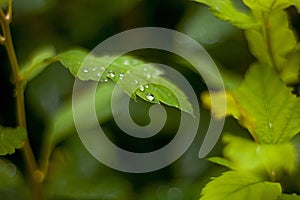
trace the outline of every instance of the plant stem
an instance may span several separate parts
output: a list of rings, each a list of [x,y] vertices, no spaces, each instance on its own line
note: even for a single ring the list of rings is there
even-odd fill
[[[27,131],[26,124],[26,120],[24,98],[24,90],[23,83],[20,79],[20,75],[19,66],[13,45],[9,24],[10,25],[11,20],[12,16],[12,1],[10,0],[8,7],[8,11],[6,15],[1,8],[0,10],[0,19],[3,35],[1,36],[2,40],[1,40],[6,49],[10,63],[13,79],[15,86],[16,107],[16,111],[17,121],[18,126],[24,127]],[[34,199],[41,199],[41,195],[40,171],[37,164],[31,147],[28,138],[27,139],[22,148],[25,162],[29,175],[31,183],[32,197]]]

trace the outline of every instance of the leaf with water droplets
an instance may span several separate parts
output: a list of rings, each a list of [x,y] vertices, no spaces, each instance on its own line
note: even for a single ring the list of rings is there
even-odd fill
[[[138,96],[146,101],[153,103],[163,103],[169,106],[175,107],[183,111],[193,115],[193,109],[186,96],[177,86],[163,77],[163,71],[152,64],[147,64],[141,60],[131,56],[123,56],[119,57],[111,56],[103,56],[99,57],[94,55],[88,55],[88,52],[81,50],[72,50],[56,56],[57,58],[65,67],[69,69],[72,74],[82,80],[90,80],[104,82],[110,80],[117,84],[124,92],[136,100],[136,96]]]
[[[0,126],[0,155],[14,154],[15,150],[21,148],[27,137],[26,131],[24,128],[20,127],[15,128],[5,127]]]

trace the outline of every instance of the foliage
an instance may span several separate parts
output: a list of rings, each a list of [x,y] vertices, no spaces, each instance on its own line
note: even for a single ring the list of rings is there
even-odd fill
[[[196,0],[209,6],[215,16],[245,30],[245,34],[252,54],[256,57],[257,61],[250,66],[243,81],[235,88],[226,91],[225,95],[222,91],[211,94],[218,98],[226,95],[227,103],[227,110],[225,115],[216,109],[212,114],[219,119],[226,116],[233,116],[244,127],[248,130],[254,141],[229,135],[222,137],[225,144],[222,157],[213,157],[208,160],[232,169],[212,181],[203,189],[201,199],[242,199],[246,198],[255,199],[290,199],[299,197],[284,194],[280,196],[282,188],[281,182],[286,175],[291,175],[297,167],[295,146],[290,142],[300,131],[300,101],[292,91],[291,85],[299,83],[300,64],[299,59],[300,55],[298,48],[300,43],[296,39],[295,33],[291,27],[286,8],[293,6],[299,7],[299,1],[280,0],[256,1],[243,0],[244,4],[248,7],[249,11],[245,12],[237,9],[231,0],[225,1],[208,1]],[[206,92],[202,94],[203,104],[210,109],[210,95]],[[216,192],[215,188],[223,188]]]

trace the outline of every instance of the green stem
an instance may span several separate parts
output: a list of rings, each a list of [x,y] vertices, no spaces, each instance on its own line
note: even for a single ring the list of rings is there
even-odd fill
[[[12,1],[10,0],[8,7],[8,11],[6,15],[1,8],[0,10],[0,20],[3,34],[1,37],[1,43],[5,46],[8,56],[10,63],[13,79],[15,85],[16,105],[16,110],[17,122],[19,126],[26,128],[26,120],[24,98],[24,90],[23,83],[20,79],[20,75],[19,66],[13,45],[10,29],[10,24],[12,16]],[[41,182],[40,184],[41,174],[37,164],[31,147],[28,138],[27,139],[22,148],[22,150],[27,169],[30,177],[33,199],[41,199]]]

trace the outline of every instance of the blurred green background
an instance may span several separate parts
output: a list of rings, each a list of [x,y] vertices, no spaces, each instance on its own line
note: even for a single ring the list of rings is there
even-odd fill
[[[201,117],[198,134],[193,144],[185,154],[173,164],[163,169],[153,172],[142,174],[130,174],[116,171],[101,164],[90,155],[83,146],[73,126],[70,109],[72,90],[74,79],[67,70],[55,62],[40,75],[28,84],[25,92],[26,102],[27,120],[30,140],[36,157],[41,157],[44,150],[44,142],[53,133],[57,123],[63,127],[53,143],[55,147],[52,155],[48,178],[45,184],[45,190],[50,199],[83,199],[154,200],[184,200],[198,199],[202,188],[209,180],[210,176],[217,176],[226,169],[209,163],[204,159],[198,159],[198,152],[208,125],[210,117],[209,112],[201,108]],[[33,54],[43,48],[54,48],[59,52],[80,46],[91,50],[102,41],[115,34],[131,28],[153,26],[174,29],[185,33],[203,45],[213,58],[222,72],[225,80],[229,80],[227,87],[233,87],[239,80],[249,65],[254,59],[249,52],[243,33],[227,23],[220,21],[210,14],[206,7],[191,1],[179,0],[68,0],[61,1],[54,0],[14,0],[13,21],[11,26],[16,52],[21,65],[29,61]],[[180,114],[176,109],[166,108],[169,114],[167,123],[162,132],[153,138],[145,141],[128,137],[117,128],[113,120],[109,117],[110,109],[108,103],[102,105],[100,112],[104,112],[103,128],[116,144],[138,152],[143,152],[163,146],[173,139],[176,129],[173,122],[178,122]],[[1,161],[6,164],[0,170],[0,195],[10,199],[25,199],[28,192],[24,187],[24,181],[20,178],[20,174],[26,176],[20,152]],[[4,126],[15,126],[13,87],[10,82],[8,62],[5,50],[2,46],[0,52],[1,65],[0,70],[0,89],[1,95],[0,124]],[[206,88],[200,76],[194,73],[189,67],[187,63],[168,53],[154,50],[150,50],[136,53],[147,60],[152,60],[169,65],[180,71],[191,83],[198,97]],[[130,103],[133,118],[139,125],[146,125],[149,121],[148,111],[150,104],[140,101]],[[240,127],[233,119],[228,118],[223,131],[248,137],[247,132]],[[300,18],[292,8],[289,11],[295,30],[299,31]],[[220,155],[222,144],[218,143],[210,155]],[[239,0],[235,0],[236,5],[242,9],[246,9]],[[102,95],[110,95],[109,89]],[[15,164],[20,171],[16,170]]]

